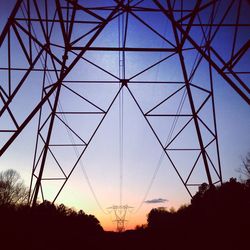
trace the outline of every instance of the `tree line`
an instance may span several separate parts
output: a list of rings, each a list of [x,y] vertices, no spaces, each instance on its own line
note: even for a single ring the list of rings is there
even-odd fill
[[[43,202],[34,207],[30,207],[27,203],[28,195],[28,190],[25,186],[18,173],[14,170],[7,170],[0,173],[0,249],[30,249],[34,250],[43,249],[70,249],[78,246],[81,241],[84,246],[91,246],[95,240],[104,230],[95,216],[86,214],[81,210],[78,212],[71,208],[66,207],[64,204],[56,205],[48,201]]]
[[[27,205],[27,190],[20,178],[19,174],[12,170],[0,173],[0,249],[60,249],[139,249],[233,249],[248,249],[249,243],[250,213],[250,171],[250,154],[245,158],[241,172],[247,179],[239,181],[233,178],[219,186],[210,186],[204,182],[193,197],[189,205],[183,205],[177,210],[162,207],[152,209],[148,215],[146,225],[138,226],[133,230],[126,231],[122,233],[105,232],[95,216],[85,214],[82,210],[76,211],[63,205],[55,205],[46,201],[32,208]]]
[[[150,235],[154,235],[153,239],[157,241],[161,245],[167,242],[172,247],[192,249],[246,249],[249,244],[250,212],[250,179],[244,182],[238,182],[235,178],[231,178],[228,182],[224,183],[220,186],[211,188],[205,183],[200,186],[199,190],[192,199],[190,205],[180,207],[177,211],[172,210],[170,211],[164,208],[158,208],[151,210],[148,216],[147,224],[144,230]]]

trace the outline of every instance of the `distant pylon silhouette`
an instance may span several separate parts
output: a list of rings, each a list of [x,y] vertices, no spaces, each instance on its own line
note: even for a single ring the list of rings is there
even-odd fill
[[[129,208],[130,209],[133,208],[127,205],[113,205],[113,206],[108,208],[108,210],[112,210],[114,214],[116,219],[114,220],[117,224],[117,232],[123,232],[125,229],[126,216]]]

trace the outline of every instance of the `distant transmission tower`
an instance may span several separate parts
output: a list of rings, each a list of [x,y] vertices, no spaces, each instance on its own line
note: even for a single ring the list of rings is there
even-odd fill
[[[52,201],[56,200],[77,167],[82,166],[81,161],[85,153],[113,105],[123,92],[127,94],[135,104],[160,146],[168,162],[167,167],[173,168],[184,187],[191,196],[202,182],[206,182],[210,185],[222,182],[222,176],[216,120],[216,103],[214,99],[214,90],[223,82],[231,86],[232,90],[241,97],[246,104],[250,104],[249,93],[250,59],[249,55],[250,41],[250,28],[249,1],[204,1],[200,0],[134,1],[122,0],[118,1],[46,0],[17,0],[5,26],[0,34],[0,157],[4,154],[33,120],[37,119],[37,128],[30,187],[29,203],[35,205],[38,199],[48,199],[46,189],[50,190]],[[123,230],[127,206],[114,206],[118,230]],[[156,97],[153,93],[157,90],[161,94]]]
[[[115,220],[117,227],[117,232],[123,232],[125,229],[125,225],[127,213],[129,209],[131,209],[133,208],[127,205],[121,205],[117,206],[115,205],[113,206],[108,208],[108,210],[112,210],[114,214],[116,219]]]

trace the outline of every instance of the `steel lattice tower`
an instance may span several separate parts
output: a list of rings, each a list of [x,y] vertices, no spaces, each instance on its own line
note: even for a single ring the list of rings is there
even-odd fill
[[[115,101],[124,90],[133,100],[158,141],[169,161],[169,165],[173,168],[189,194],[192,195],[190,187],[206,182],[210,185],[222,182],[214,96],[214,88],[219,78],[227,84],[249,105],[249,77],[250,19],[246,12],[250,7],[249,1],[198,0],[194,1],[162,1],[158,0],[146,1],[100,1],[68,0],[43,1],[31,0],[18,0],[0,36],[0,157],[23,131],[35,116],[39,116],[30,190],[30,204],[36,204],[38,197],[46,199],[43,189],[47,182],[60,181],[60,186],[54,200],[58,197],[77,166]],[[100,86],[100,92],[110,85],[118,88],[107,101],[105,106],[100,106],[97,100],[89,98],[89,93],[83,88],[86,84]],[[143,97],[138,96],[138,87],[143,92],[144,86],[161,86],[164,98],[143,104]],[[58,148],[73,151],[76,156],[70,164],[64,165],[59,158],[63,155],[57,152]],[[95,126],[90,128],[87,135],[77,130],[75,125],[80,121],[85,124],[88,119],[95,119]],[[19,111],[28,95],[32,99],[32,91],[39,91],[40,100],[34,100],[33,105]],[[44,173],[52,161],[61,173],[61,176],[48,176]],[[193,162],[181,167],[177,159],[186,154],[192,154]],[[196,170],[205,172],[204,179],[195,180],[192,176]],[[185,133],[192,134],[194,141],[185,141]],[[122,33],[119,43],[112,40],[118,32]],[[160,132],[157,127],[159,123],[165,127],[165,133]],[[136,29],[140,29],[141,39],[136,38]],[[66,136],[57,138],[58,130]],[[157,79],[152,77],[152,72],[157,73]],[[88,80],[86,75],[97,76]],[[76,102],[67,103],[68,97]],[[221,44],[221,39],[225,39],[225,45]],[[118,64],[112,64],[113,57]]]
[[[110,209],[112,213],[113,212],[115,216],[115,221],[117,226],[116,228],[117,232],[123,232],[125,229],[126,216],[129,209],[132,209],[132,207],[127,206],[129,205],[125,205],[119,206],[115,205],[113,206],[108,208],[109,211]]]

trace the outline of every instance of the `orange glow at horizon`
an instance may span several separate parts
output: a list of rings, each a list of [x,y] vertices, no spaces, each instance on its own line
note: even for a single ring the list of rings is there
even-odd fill
[[[57,118],[55,119],[49,145],[50,151],[45,154],[46,160],[43,171],[42,190],[45,200],[53,201],[58,192],[62,190],[55,202],[56,205],[62,204],[77,211],[82,210],[87,214],[96,216],[105,231],[116,231],[116,219],[113,211],[108,211],[108,207],[121,203],[134,207],[126,214],[125,231],[147,223],[147,216],[153,208],[162,207],[178,209],[181,205],[190,203],[190,197],[183,184],[194,184],[187,187],[193,195],[197,190],[199,184],[207,181],[206,172],[203,163],[198,134],[201,132],[208,155],[212,154],[210,167],[213,178],[217,178],[217,167],[212,162],[217,162],[217,129],[219,135],[220,153],[223,176],[223,181],[240,174],[235,171],[241,163],[240,156],[249,151],[250,134],[249,129],[250,119],[249,110],[225,83],[220,76],[213,72],[214,91],[209,88],[211,63],[201,59],[193,75],[191,68],[196,65],[196,49],[191,48],[189,43],[185,44],[183,53],[194,99],[197,112],[193,113],[186,89],[187,81],[177,51],[166,60],[164,52],[143,52],[142,48],[170,49],[169,45],[165,44],[161,37],[167,36],[178,49],[172,31],[172,23],[162,15],[153,16],[158,12],[139,16],[154,29],[152,30],[130,14],[126,37],[126,48],[141,48],[140,51],[116,51],[121,36],[117,31],[125,30],[119,17],[126,13],[122,13],[109,23],[82,58],[65,78],[60,95]],[[0,172],[9,169],[17,169],[28,188],[31,181],[32,164],[36,162],[34,176],[38,175],[44,148],[51,115],[51,103],[55,98],[51,96],[50,102],[46,102],[41,110],[41,123],[38,130],[39,116],[34,117],[0,159]],[[57,78],[57,70],[53,73],[46,72],[51,75],[42,83],[42,73],[38,69],[43,63],[39,62],[36,66],[38,71],[31,72],[17,98],[13,98],[11,108],[19,124],[23,123],[40,99],[43,86],[48,90]],[[14,60],[8,60],[7,40],[2,44],[0,68],[13,64],[13,70],[5,71],[0,78],[0,87],[5,86],[11,79],[17,84],[23,76],[13,72],[15,67],[30,67],[30,63],[25,64],[26,56],[15,37],[11,42]],[[56,22],[50,44],[56,56],[61,56],[61,33],[60,22]],[[15,1],[1,1],[0,31],[6,21]],[[78,29],[73,29],[73,38],[79,37],[82,31],[87,32],[91,25],[77,23]],[[13,119],[8,115],[1,120],[0,129],[10,128]],[[227,49],[230,44],[219,43],[215,43],[222,51],[221,56],[227,58]],[[248,42],[245,33],[240,34],[238,41],[234,37],[235,43]],[[43,31],[37,26],[38,40],[43,43]],[[197,133],[197,125],[193,119],[199,115],[201,131]],[[75,45],[90,41],[86,34]],[[75,57],[74,53],[68,55],[67,68]],[[98,51],[107,45],[115,51]],[[199,32],[194,32],[194,41],[199,41],[200,37]],[[28,37],[18,28],[24,43]],[[217,120],[215,124],[214,102],[216,107]],[[121,68],[124,67],[124,76],[121,77]],[[52,64],[52,58],[48,62],[48,69]],[[50,16],[55,5],[48,11]],[[200,26],[194,26],[192,33]],[[85,1],[95,5],[95,1]],[[203,12],[200,19],[207,15]],[[16,17],[24,16],[21,12]],[[78,15],[79,20],[85,16]],[[119,91],[121,85],[125,88]],[[12,132],[4,133],[9,136]],[[121,84],[125,82],[127,86]]]

